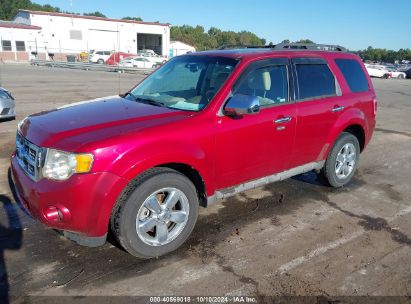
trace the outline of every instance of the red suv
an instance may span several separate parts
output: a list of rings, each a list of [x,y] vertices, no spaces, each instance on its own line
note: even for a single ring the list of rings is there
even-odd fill
[[[144,258],[158,257],[176,249],[188,238],[196,223],[199,206],[205,207],[220,199],[226,198],[243,191],[313,170],[323,174],[332,187],[342,187],[350,181],[358,165],[359,156],[371,138],[375,124],[377,104],[375,91],[360,58],[337,48],[332,51],[324,51],[320,45],[295,49],[281,45],[273,48],[208,51],[176,57],[153,73],[126,94],[112,98],[104,98],[67,106],[27,117],[19,124],[16,142],[17,148],[11,159],[13,178],[19,198],[33,216],[49,227],[63,231],[64,235],[80,244],[94,246],[104,244],[109,228],[124,248],[133,255]]]

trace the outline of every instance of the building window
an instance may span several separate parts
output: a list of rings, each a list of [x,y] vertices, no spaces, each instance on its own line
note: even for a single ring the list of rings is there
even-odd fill
[[[19,51],[26,51],[25,44],[25,42],[23,41],[16,41],[16,50]]]
[[[82,40],[82,31],[80,30],[70,30],[70,39],[75,40]]]
[[[2,50],[5,51],[12,51],[12,47],[11,42],[10,40],[2,40]]]

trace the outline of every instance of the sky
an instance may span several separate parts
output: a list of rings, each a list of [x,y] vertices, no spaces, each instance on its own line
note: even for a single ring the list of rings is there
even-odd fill
[[[401,48],[411,48],[411,0],[287,0],[207,0],[203,1],[189,0],[144,0],[34,0],[35,3],[57,6],[63,10],[81,13],[99,11],[111,18],[121,18],[127,16],[139,16],[145,21],[153,21],[168,22],[174,25],[201,25],[207,30],[213,26],[221,29],[238,31],[245,30],[253,32],[268,42],[278,43],[285,39],[293,41],[301,39],[310,39],[318,43],[338,44],[353,50],[364,49],[370,46],[377,48],[384,48],[397,50]]]

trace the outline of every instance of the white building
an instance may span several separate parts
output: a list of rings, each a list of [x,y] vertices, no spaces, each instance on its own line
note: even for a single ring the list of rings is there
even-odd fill
[[[182,55],[189,53],[195,52],[197,50],[192,46],[179,41],[171,41],[170,44],[170,49],[169,56],[172,57]]]
[[[39,38],[41,31],[41,27],[23,24],[18,24],[14,22],[8,22],[0,21],[0,60],[7,61],[26,61],[29,59],[30,49],[30,45],[35,42]],[[34,51],[34,48],[31,50]]]
[[[103,18],[98,17],[36,11],[19,10],[12,22],[8,22],[8,27],[1,26],[5,22],[0,22],[0,32],[1,40],[5,42],[0,53],[0,58],[6,52],[17,52],[16,41],[24,41],[27,54],[36,53],[41,60],[47,58],[49,54],[53,54],[55,60],[63,59],[68,54],[77,54],[94,50],[118,51],[136,54],[138,50],[151,49],[161,55],[168,55],[170,46],[170,24]],[[7,45],[12,44],[12,51]]]

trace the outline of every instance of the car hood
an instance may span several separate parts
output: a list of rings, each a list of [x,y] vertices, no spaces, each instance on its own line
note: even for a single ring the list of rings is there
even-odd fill
[[[145,129],[150,128],[183,119],[193,115],[192,112],[183,111],[145,104],[126,99],[119,96],[108,97],[76,103],[65,106],[48,111],[32,115],[23,120],[19,127],[21,134],[34,144],[43,147],[48,147],[70,151],[77,151],[86,145],[91,143],[109,139],[131,133],[139,132]]]

